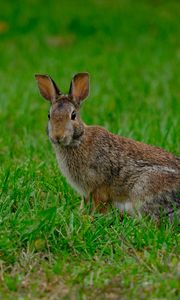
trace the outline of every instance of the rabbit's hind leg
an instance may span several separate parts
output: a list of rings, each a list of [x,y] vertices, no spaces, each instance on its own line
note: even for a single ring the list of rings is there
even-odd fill
[[[177,190],[165,191],[156,195],[150,199],[145,199],[145,200],[141,208],[141,212],[144,214],[150,215],[156,219],[158,219],[162,217],[167,217],[171,222],[175,221],[180,222],[180,189],[175,189]]]
[[[139,201],[138,211],[142,214],[149,215],[154,218],[158,219],[162,216],[167,216],[170,220],[176,211],[177,216],[179,216],[180,206],[180,178],[178,174],[158,173],[153,173],[149,173],[143,174],[136,183],[131,191],[131,199],[136,205]]]

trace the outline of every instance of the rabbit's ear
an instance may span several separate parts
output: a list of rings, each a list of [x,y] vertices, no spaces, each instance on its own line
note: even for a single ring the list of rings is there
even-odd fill
[[[87,73],[77,73],[73,78],[71,82],[69,94],[73,97],[74,101],[78,104],[88,96],[89,92],[89,74]]]
[[[37,81],[39,89],[39,90],[41,94],[45,99],[50,101],[53,102],[57,97],[57,96],[61,94],[60,90],[59,89],[55,83],[51,78],[50,76],[46,75],[42,75],[36,74],[35,77]]]

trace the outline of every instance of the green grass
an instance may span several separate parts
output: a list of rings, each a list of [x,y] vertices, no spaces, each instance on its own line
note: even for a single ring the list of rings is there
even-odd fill
[[[22,1],[5,1],[0,4],[0,65],[1,133],[0,137],[1,151],[0,246],[0,299],[153,299],[179,299],[180,295],[180,238],[177,227],[165,223],[158,226],[149,220],[126,217],[121,220],[116,210],[109,210],[106,215],[88,213],[88,207],[84,213],[79,209],[81,199],[69,186],[59,172],[52,149],[45,132],[47,119],[48,105],[39,95],[34,77],[34,73],[48,73],[57,81],[64,92],[68,92],[70,80],[73,74],[80,71],[88,71],[91,75],[91,95],[82,107],[82,118],[88,124],[100,124],[115,133],[160,146],[178,155],[180,154],[180,142],[178,138],[180,130],[179,114],[180,110],[179,91],[180,84],[179,67],[180,54],[179,49],[179,39],[180,33],[179,20],[180,6],[178,1],[89,0],[85,1]]]

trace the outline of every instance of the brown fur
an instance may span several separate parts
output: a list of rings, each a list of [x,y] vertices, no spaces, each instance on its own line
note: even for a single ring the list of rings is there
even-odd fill
[[[74,188],[87,199],[92,196],[95,208],[99,208],[102,212],[106,210],[107,204],[115,202],[127,206],[132,205],[133,210],[153,216],[158,218],[162,213],[171,217],[176,209],[178,214],[180,210],[180,159],[160,148],[152,146],[123,137],[117,136],[98,126],[86,126],[80,119],[79,108],[79,104],[87,95],[89,90],[87,73],[80,73],[75,76],[71,83],[70,94],[66,96],[57,91],[57,85],[52,92],[52,85],[54,82],[47,76],[44,83],[42,75],[36,75],[41,93],[44,97],[52,102],[51,115],[48,127],[48,133],[53,145],[60,168],[63,174]],[[76,120],[71,120],[72,111],[76,111]],[[49,81],[49,87],[47,83],[47,77]]]

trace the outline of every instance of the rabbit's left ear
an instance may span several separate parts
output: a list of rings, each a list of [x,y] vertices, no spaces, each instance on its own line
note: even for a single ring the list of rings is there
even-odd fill
[[[88,96],[89,92],[89,74],[87,73],[77,73],[73,78],[71,82],[69,93],[73,98],[74,101],[78,104]]]

